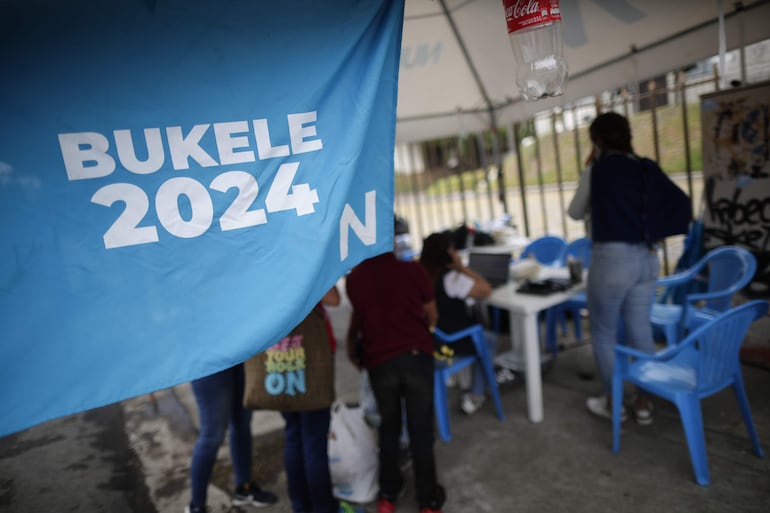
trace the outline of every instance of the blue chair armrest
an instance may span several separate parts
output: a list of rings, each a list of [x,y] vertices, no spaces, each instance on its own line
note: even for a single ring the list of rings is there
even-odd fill
[[[719,298],[731,295],[737,292],[737,287],[730,287],[720,291],[715,292],[695,293],[686,295],[686,303],[694,303],[698,301],[713,299]]]
[[[450,344],[466,337],[472,336],[476,333],[479,332],[483,334],[483,327],[479,324],[477,324],[456,332],[449,334],[435,327],[434,336],[442,342]]]
[[[695,273],[692,269],[688,269],[679,273],[677,273],[658,278],[656,285],[659,287],[668,287],[682,284],[687,282],[694,278]]]
[[[630,356],[641,360],[658,361],[666,361],[672,358],[688,347],[694,344],[695,341],[692,337],[688,336],[683,341],[676,345],[664,349],[655,353],[645,353],[629,347],[620,345],[615,345],[616,355],[617,357]]]
[[[620,345],[615,346],[616,355],[619,356],[624,355],[628,356],[632,356],[639,359],[643,359],[650,360],[655,359],[656,354],[651,354],[642,352],[629,347]]]

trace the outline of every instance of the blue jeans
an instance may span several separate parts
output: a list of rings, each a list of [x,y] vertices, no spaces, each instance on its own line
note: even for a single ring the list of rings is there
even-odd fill
[[[655,352],[650,317],[659,269],[657,253],[645,245],[616,242],[593,243],[592,250],[592,259],[587,282],[587,297],[590,315],[590,323],[593,351],[599,374],[606,392],[610,393],[615,354],[614,347],[617,342],[621,318],[627,344],[646,353]]]
[[[418,505],[425,507],[436,499],[438,492],[434,454],[434,421],[433,356],[417,351],[400,354],[378,366],[367,370],[381,416],[379,435],[380,496],[392,500],[396,499],[403,483],[399,460],[400,439],[402,427],[402,398],[404,402]]]
[[[205,506],[207,499],[207,489],[219,448],[229,427],[230,453],[234,471],[235,483],[238,486],[251,481],[252,439],[250,424],[252,412],[243,407],[244,381],[244,371],[242,363],[228,369],[191,382],[199,412],[200,426],[199,434],[193,450],[191,466],[191,506]]]
[[[337,500],[333,497],[327,446],[330,420],[330,410],[326,408],[318,410],[282,413],[285,423],[285,438],[284,457],[288,488],[293,513],[337,513],[339,506]]]

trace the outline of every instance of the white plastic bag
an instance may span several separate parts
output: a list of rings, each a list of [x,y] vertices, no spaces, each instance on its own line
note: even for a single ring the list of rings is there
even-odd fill
[[[331,418],[328,447],[329,463],[334,496],[340,499],[358,503],[365,503],[375,500],[379,492],[378,477],[378,450],[375,432],[365,422],[362,408],[349,408],[339,400],[331,406]]]

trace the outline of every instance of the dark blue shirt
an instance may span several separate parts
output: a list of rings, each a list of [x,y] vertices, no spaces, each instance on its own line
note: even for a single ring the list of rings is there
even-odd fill
[[[591,179],[591,192],[592,238],[594,242],[620,242],[652,244],[668,236],[687,233],[692,215],[690,201],[684,192],[674,184],[654,161],[629,154],[609,152],[593,164]]]

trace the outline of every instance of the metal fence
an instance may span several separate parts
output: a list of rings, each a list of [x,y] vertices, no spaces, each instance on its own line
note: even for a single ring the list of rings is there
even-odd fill
[[[702,181],[700,95],[718,90],[718,75],[695,81],[685,79],[684,73],[671,74],[639,85],[635,91],[625,89],[607,92],[561,108],[540,113],[531,119],[491,131],[408,145],[397,149],[395,211],[409,221],[413,246],[419,251],[422,239],[433,232],[456,228],[462,224],[484,228],[506,223],[515,227],[519,234],[534,238],[547,234],[557,235],[569,240],[584,236],[584,225],[569,218],[566,212],[578,179],[591,148],[588,127],[598,113],[612,110],[628,116],[632,126],[635,153],[655,159],[691,197],[696,215],[700,212]],[[669,272],[681,251],[681,238],[671,238],[662,252],[663,271]]]

